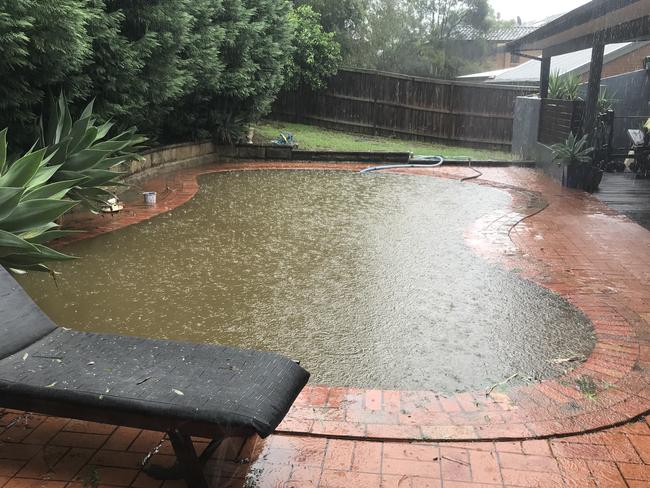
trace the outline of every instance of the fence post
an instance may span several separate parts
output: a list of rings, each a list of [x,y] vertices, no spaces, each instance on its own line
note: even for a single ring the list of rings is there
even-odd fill
[[[374,136],[378,135],[377,127],[378,123],[378,112],[377,108],[378,94],[378,87],[379,83],[375,76],[373,76],[372,93],[373,98],[372,109],[373,134]]]
[[[456,93],[455,86],[453,83],[450,90],[450,99],[449,104],[447,108],[449,112],[449,117],[451,121],[449,129],[450,129],[449,134],[449,139],[454,139],[456,134],[456,118],[454,109]]]

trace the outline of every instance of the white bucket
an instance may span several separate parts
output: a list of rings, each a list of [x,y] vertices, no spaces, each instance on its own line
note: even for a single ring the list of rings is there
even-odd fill
[[[144,203],[148,205],[155,205],[156,203],[157,197],[157,193],[155,192],[144,192],[143,195],[144,199]]]

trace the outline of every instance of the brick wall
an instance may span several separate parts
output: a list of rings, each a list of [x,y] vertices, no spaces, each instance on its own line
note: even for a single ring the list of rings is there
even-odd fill
[[[643,68],[643,61],[646,56],[650,56],[650,44],[649,44],[639,49],[618,58],[608,63],[603,66],[602,78],[605,78],[614,76],[639,70]],[[581,75],[581,80],[584,82],[588,82],[589,76],[588,72]]]
[[[643,68],[643,61],[646,56],[650,56],[650,44],[649,44],[637,50],[620,57],[604,66],[602,76],[604,78],[613,76],[638,70]]]

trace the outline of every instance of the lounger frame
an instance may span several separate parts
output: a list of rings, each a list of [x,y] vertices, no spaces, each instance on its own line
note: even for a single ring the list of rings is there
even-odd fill
[[[208,483],[204,473],[205,464],[227,438],[247,438],[258,434],[252,430],[231,428],[209,423],[193,422],[180,422],[176,419],[137,414],[125,411],[100,409],[89,407],[79,407],[69,404],[31,398],[14,398],[5,396],[2,400],[3,407],[16,410],[52,416],[155,431],[167,433],[177,458],[177,463],[173,468],[145,467],[144,471],[154,478],[164,480],[184,479],[189,488],[208,488]],[[200,455],[195,451],[191,436],[213,439]]]

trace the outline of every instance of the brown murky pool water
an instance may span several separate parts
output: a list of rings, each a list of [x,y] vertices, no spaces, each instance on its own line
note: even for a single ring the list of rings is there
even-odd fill
[[[313,171],[248,171],[203,176],[199,194],[188,204],[152,220],[69,246],[66,250],[82,259],[59,266],[58,289],[47,275],[32,274],[20,280],[32,296],[60,324],[79,329],[168,339],[218,343],[278,352],[299,360],[313,375],[313,382],[343,386],[433,390],[450,393],[486,387],[518,373],[523,377],[541,378],[560,374],[554,359],[589,353],[594,345],[593,329],[587,319],[563,299],[476,255],[464,242],[463,233],[476,219],[507,206],[511,197],[498,190],[453,181],[426,177]]]

